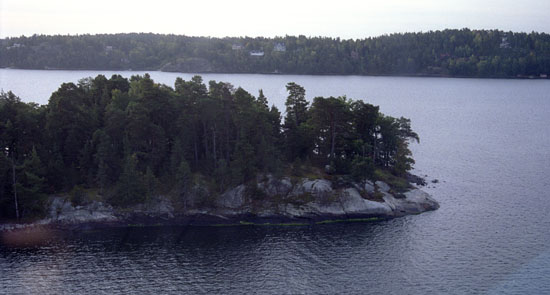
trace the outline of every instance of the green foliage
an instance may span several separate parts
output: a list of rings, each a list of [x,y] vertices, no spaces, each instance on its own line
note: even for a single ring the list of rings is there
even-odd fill
[[[111,184],[111,179],[115,173],[110,165],[110,163],[114,162],[113,155],[114,157],[115,152],[112,148],[112,141],[108,135],[102,130],[99,130],[94,133],[93,137],[95,142],[97,142],[97,150],[94,156],[95,164],[97,165],[96,182],[99,187],[100,193],[104,192],[105,188]]]
[[[292,82],[287,84],[286,88],[289,94],[285,103],[286,107],[286,115],[283,127],[285,137],[285,142],[287,158],[289,161],[293,161],[297,158],[305,158],[311,146],[311,141],[309,137],[310,129],[307,123],[308,117],[308,103],[305,98],[305,89],[299,85]]]
[[[370,218],[359,218],[341,219],[325,220],[314,223],[317,224],[328,224],[341,223],[360,222],[373,222],[381,220],[380,218],[376,217],[372,217]]]
[[[19,201],[18,201],[21,214],[24,217],[29,217],[38,215],[43,213],[44,208],[43,203],[45,200],[44,188],[45,182],[45,169],[37,153],[35,148],[33,148],[30,157],[26,158],[23,164],[17,167],[16,186]]]
[[[382,181],[386,183],[395,190],[396,193],[403,192],[409,190],[411,186],[409,182],[406,179],[406,178],[394,175],[389,171],[384,169],[379,169],[379,168],[375,170],[374,175],[374,179]]]
[[[178,195],[182,196],[189,190],[192,183],[192,173],[190,168],[188,164],[185,160],[182,160],[179,165],[176,172],[176,188]]]
[[[349,135],[348,133],[351,128],[352,120],[351,122],[352,115],[349,101],[344,97],[340,97],[336,98],[332,97],[326,98],[320,97],[316,97],[309,111],[310,113],[308,125],[311,127],[313,133],[317,135],[314,138],[314,144],[316,148],[317,157],[330,159],[334,161],[346,153],[343,149],[345,146],[343,143]]]
[[[288,128],[292,127],[296,127],[303,123],[307,120],[307,108],[309,103],[306,101],[305,94],[305,89],[301,86],[293,82],[291,82],[286,85],[286,88],[289,94],[285,103],[286,109],[285,125]]]
[[[297,176],[299,177],[303,175],[304,171],[302,165],[302,160],[301,162],[300,158],[296,158],[290,165],[291,175],[293,176]]]
[[[159,182],[155,175],[150,167],[147,167],[145,175],[143,177],[144,184],[145,190],[145,199],[149,199],[158,191],[159,187]]]
[[[24,216],[36,215],[45,194],[57,192],[70,192],[76,204],[85,203],[87,199],[82,192],[86,189],[96,190],[115,206],[128,206],[143,202],[160,191],[169,192],[187,208],[188,204],[207,207],[213,204],[217,195],[235,185],[254,182],[259,173],[313,178],[326,177],[327,172],[349,184],[352,176],[358,180],[380,176],[373,169],[382,167],[385,174],[394,173],[386,180],[402,187],[399,176],[411,169],[413,162],[408,145],[411,140],[418,141],[418,135],[412,131],[410,119],[383,116],[375,106],[343,97],[316,97],[310,107],[303,86],[288,82],[287,117],[281,124],[281,114],[276,107],[268,108],[268,100],[260,90],[258,99],[240,87],[236,89],[228,83],[210,81],[207,88],[199,75],[188,81],[177,78],[174,89],[154,82],[148,74],[127,79],[114,75],[109,79],[101,75],[82,80],[77,84],[64,84],[53,94],[47,107],[23,103],[12,93],[1,93],[0,98],[0,149],[4,151],[0,158],[0,217],[14,218],[16,189],[20,198],[20,206]],[[265,197],[258,191],[248,188],[249,194],[253,200]],[[295,203],[310,202],[310,195],[296,197]],[[15,165],[16,179],[14,187],[12,173]]]
[[[264,223],[257,223],[245,221],[241,221],[240,220],[239,225],[246,226],[307,226],[311,224],[307,223],[299,223],[295,222],[283,223],[268,223],[270,222]],[[220,226],[225,226],[223,225],[217,225]]]
[[[200,189],[198,192],[197,196],[196,205],[200,208],[212,208],[215,206],[217,197],[215,194],[210,193],[204,189]]]
[[[231,182],[231,171],[226,160],[222,159],[219,159],[216,168],[214,172],[214,179],[217,185],[217,189],[219,192],[223,192],[229,185]]]
[[[550,73],[550,58],[547,53],[550,47],[550,35],[543,33],[518,33],[493,30],[448,29],[448,30],[385,35],[373,38],[357,39],[347,39],[319,37],[291,36],[268,38],[257,37],[225,38],[195,37],[153,34],[114,34],[67,36],[54,36],[36,35],[25,37],[6,38],[2,41],[7,45],[0,48],[0,67],[43,69],[48,68],[68,69],[135,70],[158,70],[182,72],[319,74],[390,75],[424,75],[470,77],[527,77]],[[109,90],[115,88],[127,93],[126,85],[119,80],[105,81],[90,83],[90,89],[97,93],[103,105],[108,102]],[[179,85],[175,88],[182,92],[201,90]],[[260,57],[249,55],[252,50],[261,50],[265,53]],[[274,50],[277,43],[285,44],[285,51]],[[234,49],[232,45],[242,45]]]
[[[376,191],[369,195],[368,195],[367,199],[369,199],[373,201],[381,202],[385,201],[383,199],[384,195],[383,193],[379,191]]]
[[[144,184],[142,174],[137,169],[137,156],[134,152],[134,154],[126,156],[124,160],[123,169],[122,173],[119,178],[117,184],[116,194],[111,197],[110,201],[112,204],[121,206],[143,202],[146,197],[147,189]]]
[[[356,156],[352,162],[351,169],[351,174],[355,181],[361,181],[367,179],[372,179],[374,176],[374,172],[375,168],[374,163],[371,158],[359,156]]]
[[[89,200],[86,190],[81,186],[80,185],[76,185],[69,193],[71,202],[74,206],[81,206],[86,204]]]
[[[267,195],[264,191],[259,188],[256,182],[250,182],[245,185],[245,190],[244,194],[248,199],[256,201],[261,201],[266,199]]]

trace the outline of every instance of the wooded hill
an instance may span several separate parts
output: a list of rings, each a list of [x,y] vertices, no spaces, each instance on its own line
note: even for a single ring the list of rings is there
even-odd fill
[[[350,40],[317,37],[293,36],[270,38],[215,38],[152,34],[120,34],[104,35],[48,36],[38,35],[0,40],[0,67],[31,69],[150,70],[188,72],[315,74],[378,75],[423,75],[469,77],[547,77],[550,73],[550,35],[543,33],[517,33],[494,30],[476,30],[462,29],[386,35],[372,38]]]

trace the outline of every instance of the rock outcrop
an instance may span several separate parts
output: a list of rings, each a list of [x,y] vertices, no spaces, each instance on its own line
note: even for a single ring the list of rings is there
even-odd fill
[[[258,187],[265,195],[258,206],[257,202],[255,208],[251,208],[250,196],[246,196],[246,190],[243,185],[232,189],[219,196],[217,203],[219,207],[206,210],[205,214],[218,214],[236,216],[247,213],[265,218],[280,219],[320,220],[324,219],[337,218],[374,217],[388,218],[397,217],[409,214],[415,214],[436,209],[440,207],[432,197],[422,190],[415,188],[402,194],[396,195],[391,194],[391,186],[381,181],[374,183],[367,181],[361,184],[356,184],[343,188],[335,188],[329,180],[321,179],[312,180],[306,179],[292,185],[290,179],[286,178],[278,179],[268,176],[266,180],[258,183]],[[383,196],[378,200],[373,200],[373,196],[377,193]]]
[[[48,221],[55,223],[61,223],[70,224],[88,222],[108,222],[117,220],[114,209],[108,204],[97,201],[93,201],[89,204],[84,206],[73,206],[69,200],[61,197],[55,197],[51,199],[49,211]]]
[[[168,197],[158,196],[143,204],[139,204],[123,210],[114,208],[108,204],[98,201],[92,201],[85,205],[76,206],[64,197],[52,197],[50,201],[48,217],[33,224],[42,225],[52,224],[64,226],[70,225],[75,226],[85,224],[108,225],[149,224],[206,224],[223,223],[230,224],[244,221],[261,222],[275,221],[279,222],[317,222],[329,219],[369,218],[374,217],[386,219],[438,209],[438,203],[427,193],[415,187],[404,193],[394,194],[391,187],[383,181],[354,183],[342,186],[325,179],[291,179],[287,177],[276,178],[270,174],[258,179],[256,187],[251,189],[245,185],[235,186],[216,197],[210,206],[186,206],[176,209]],[[25,226],[13,225],[0,225],[0,230],[10,230],[20,228]],[[200,188],[201,194],[207,194],[206,188]]]

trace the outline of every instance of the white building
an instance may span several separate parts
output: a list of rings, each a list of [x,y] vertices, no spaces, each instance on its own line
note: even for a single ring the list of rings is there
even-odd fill
[[[286,45],[283,43],[276,43],[273,50],[279,52],[285,52],[286,50]]]
[[[17,48],[24,47],[24,45],[17,43],[15,43],[11,46],[5,48],[8,49],[8,50]]]
[[[510,43],[508,41],[506,36],[505,36],[501,38],[500,48],[511,48]]]
[[[250,56],[260,56],[258,57],[264,56],[264,52],[262,51],[252,50],[254,51],[250,51]]]

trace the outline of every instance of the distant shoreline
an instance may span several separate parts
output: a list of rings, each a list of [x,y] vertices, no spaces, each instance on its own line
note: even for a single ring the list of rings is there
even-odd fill
[[[497,30],[472,30],[465,28],[413,33],[401,33],[361,39],[349,39],[297,36],[289,36],[270,38],[233,37],[219,38],[158,34],[118,34],[63,36],[35,35],[28,37],[0,39],[0,67],[35,69],[111,69],[154,70],[187,73],[212,73],[329,75],[482,78],[511,79],[547,79],[550,74],[550,57],[547,53],[550,39],[546,33],[526,33]]]
[[[509,80],[550,80],[550,77],[530,76],[523,76],[515,77],[511,76],[505,77],[496,77],[460,76],[428,74],[336,74],[313,74],[291,73],[280,73],[258,72],[206,72],[196,71],[190,72],[170,71],[166,71],[159,69],[105,69],[83,68],[76,69],[72,68],[24,68],[4,67],[0,67],[0,69],[7,70],[26,70],[49,71],[99,71],[122,72],[156,72],[169,73],[192,74],[202,75],[207,74],[217,74],[240,75],[266,75],[283,76],[287,75],[304,76],[340,76],[344,77],[348,76],[353,77],[395,77],[418,78],[445,78],[468,79],[486,79]]]

